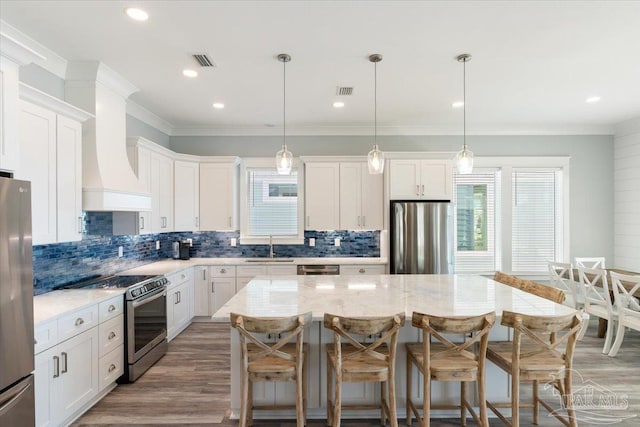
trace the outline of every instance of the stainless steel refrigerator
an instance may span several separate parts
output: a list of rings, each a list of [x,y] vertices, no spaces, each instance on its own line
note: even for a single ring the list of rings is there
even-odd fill
[[[454,270],[453,243],[453,205],[447,202],[409,201],[392,201],[390,216],[390,274],[452,274]]]
[[[33,284],[31,225],[31,195],[29,182],[0,177],[0,426],[35,426],[34,383],[32,372],[34,368]]]

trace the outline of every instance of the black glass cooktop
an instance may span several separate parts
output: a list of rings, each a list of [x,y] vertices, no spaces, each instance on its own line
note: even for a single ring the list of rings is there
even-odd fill
[[[56,289],[77,289],[81,288],[88,289],[99,289],[122,288],[126,288],[158,276],[150,275],[117,276],[113,275],[114,276],[96,276],[86,280],[66,284],[59,287]]]

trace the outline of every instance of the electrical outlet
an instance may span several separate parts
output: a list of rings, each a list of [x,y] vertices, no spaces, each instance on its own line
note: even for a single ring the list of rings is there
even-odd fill
[[[118,249],[118,257],[123,257],[123,246],[119,246]]]
[[[237,245],[237,240],[236,238],[232,238],[231,237],[230,242],[231,247],[236,247]]]
[[[311,247],[315,247],[315,238],[309,238],[309,246]]]
[[[159,250],[160,248],[160,242],[158,239],[156,242],[156,250]]]
[[[334,244],[336,247],[340,247],[340,238],[335,238],[334,240]]]
[[[193,240],[190,238],[186,239],[187,242],[190,247],[194,246],[193,245]]]

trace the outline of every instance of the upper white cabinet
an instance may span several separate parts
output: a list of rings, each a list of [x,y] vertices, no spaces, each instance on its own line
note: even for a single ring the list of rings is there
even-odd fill
[[[205,158],[201,160],[199,167],[200,176],[199,191],[200,214],[199,219],[200,231],[229,231],[238,230],[238,182],[239,176],[238,159],[234,157],[224,158]]]
[[[373,175],[368,172],[367,162],[345,162],[340,164],[340,198],[339,202],[340,210],[340,228],[351,230],[378,230],[383,228],[383,175],[379,174]]]
[[[151,149],[137,144],[139,138],[127,138],[127,153],[129,161],[134,172],[137,176],[145,191],[151,193]],[[151,211],[144,211],[133,214],[136,215],[134,223],[135,229],[128,232],[122,231],[123,234],[149,234],[153,232],[151,221]],[[130,217],[130,213],[124,213],[114,212],[114,234],[116,229]]]
[[[314,162],[305,164],[305,229],[312,230],[333,230],[340,229],[340,171],[339,164],[334,162]]]
[[[40,105],[21,100],[19,104],[19,119],[20,160],[16,177],[31,181],[32,191],[32,216],[33,244],[42,244],[80,240],[82,236],[82,129],[80,120],[86,120],[90,115],[67,104],[26,86],[21,86],[21,96]]]
[[[174,160],[174,211],[175,231],[194,231],[199,229],[199,179],[199,164],[195,161]]]
[[[399,160],[390,160],[389,168],[390,180],[390,198],[395,200],[404,199],[414,200],[418,199],[439,200],[451,200],[453,190],[452,183],[453,173],[451,160],[443,159]]]
[[[173,206],[174,208],[173,198],[174,194],[173,189],[174,180],[173,175],[173,160],[165,155],[157,152],[152,151],[151,156],[150,169],[152,205],[151,220],[152,232],[157,233],[168,232],[173,231]]]

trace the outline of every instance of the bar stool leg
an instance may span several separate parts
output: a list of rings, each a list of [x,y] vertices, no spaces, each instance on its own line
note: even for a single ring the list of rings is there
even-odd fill
[[[327,426],[332,427],[333,425],[333,407],[332,403],[331,396],[333,389],[333,376],[332,374],[333,370],[333,366],[328,360],[327,367],[327,379],[326,383],[327,403]]]
[[[397,408],[396,402],[395,381],[395,373],[394,371],[395,369],[392,365],[388,381],[388,385],[389,395],[388,399],[389,405],[389,412],[390,423],[392,427],[398,427]]]
[[[423,410],[422,427],[430,427],[430,403],[431,399],[430,394],[430,373],[423,369]]]
[[[461,380],[460,385],[460,392],[461,396],[460,407],[460,422],[462,427],[466,427],[466,406],[464,405],[464,401],[466,398],[467,391],[466,382]]]
[[[412,382],[412,361],[409,354],[409,351],[407,351],[406,356],[406,422],[407,426],[411,426],[412,422],[412,410],[410,400],[411,402]]]
[[[386,417],[387,413],[385,408],[389,406],[387,404],[387,400],[386,396],[387,396],[386,384],[383,380],[380,383],[380,389],[381,395],[380,393],[381,398],[380,411],[381,416],[380,417],[381,421],[381,425],[384,426],[386,425]]]
[[[335,388],[334,397],[335,403],[334,401],[333,422],[333,427],[340,427],[341,419],[341,394],[342,376],[342,372],[335,372]]]
[[[247,419],[247,426],[249,427],[253,426],[253,382],[249,379],[248,386],[248,393],[247,410],[248,414]]]
[[[248,397],[249,399],[248,392],[248,375],[244,369],[243,369],[241,373],[241,396],[239,420],[239,427],[247,427],[247,413]]]
[[[487,405],[485,387],[485,368],[482,363],[478,371],[478,377],[476,382],[478,391],[479,401],[480,418],[483,427],[489,427]]]

